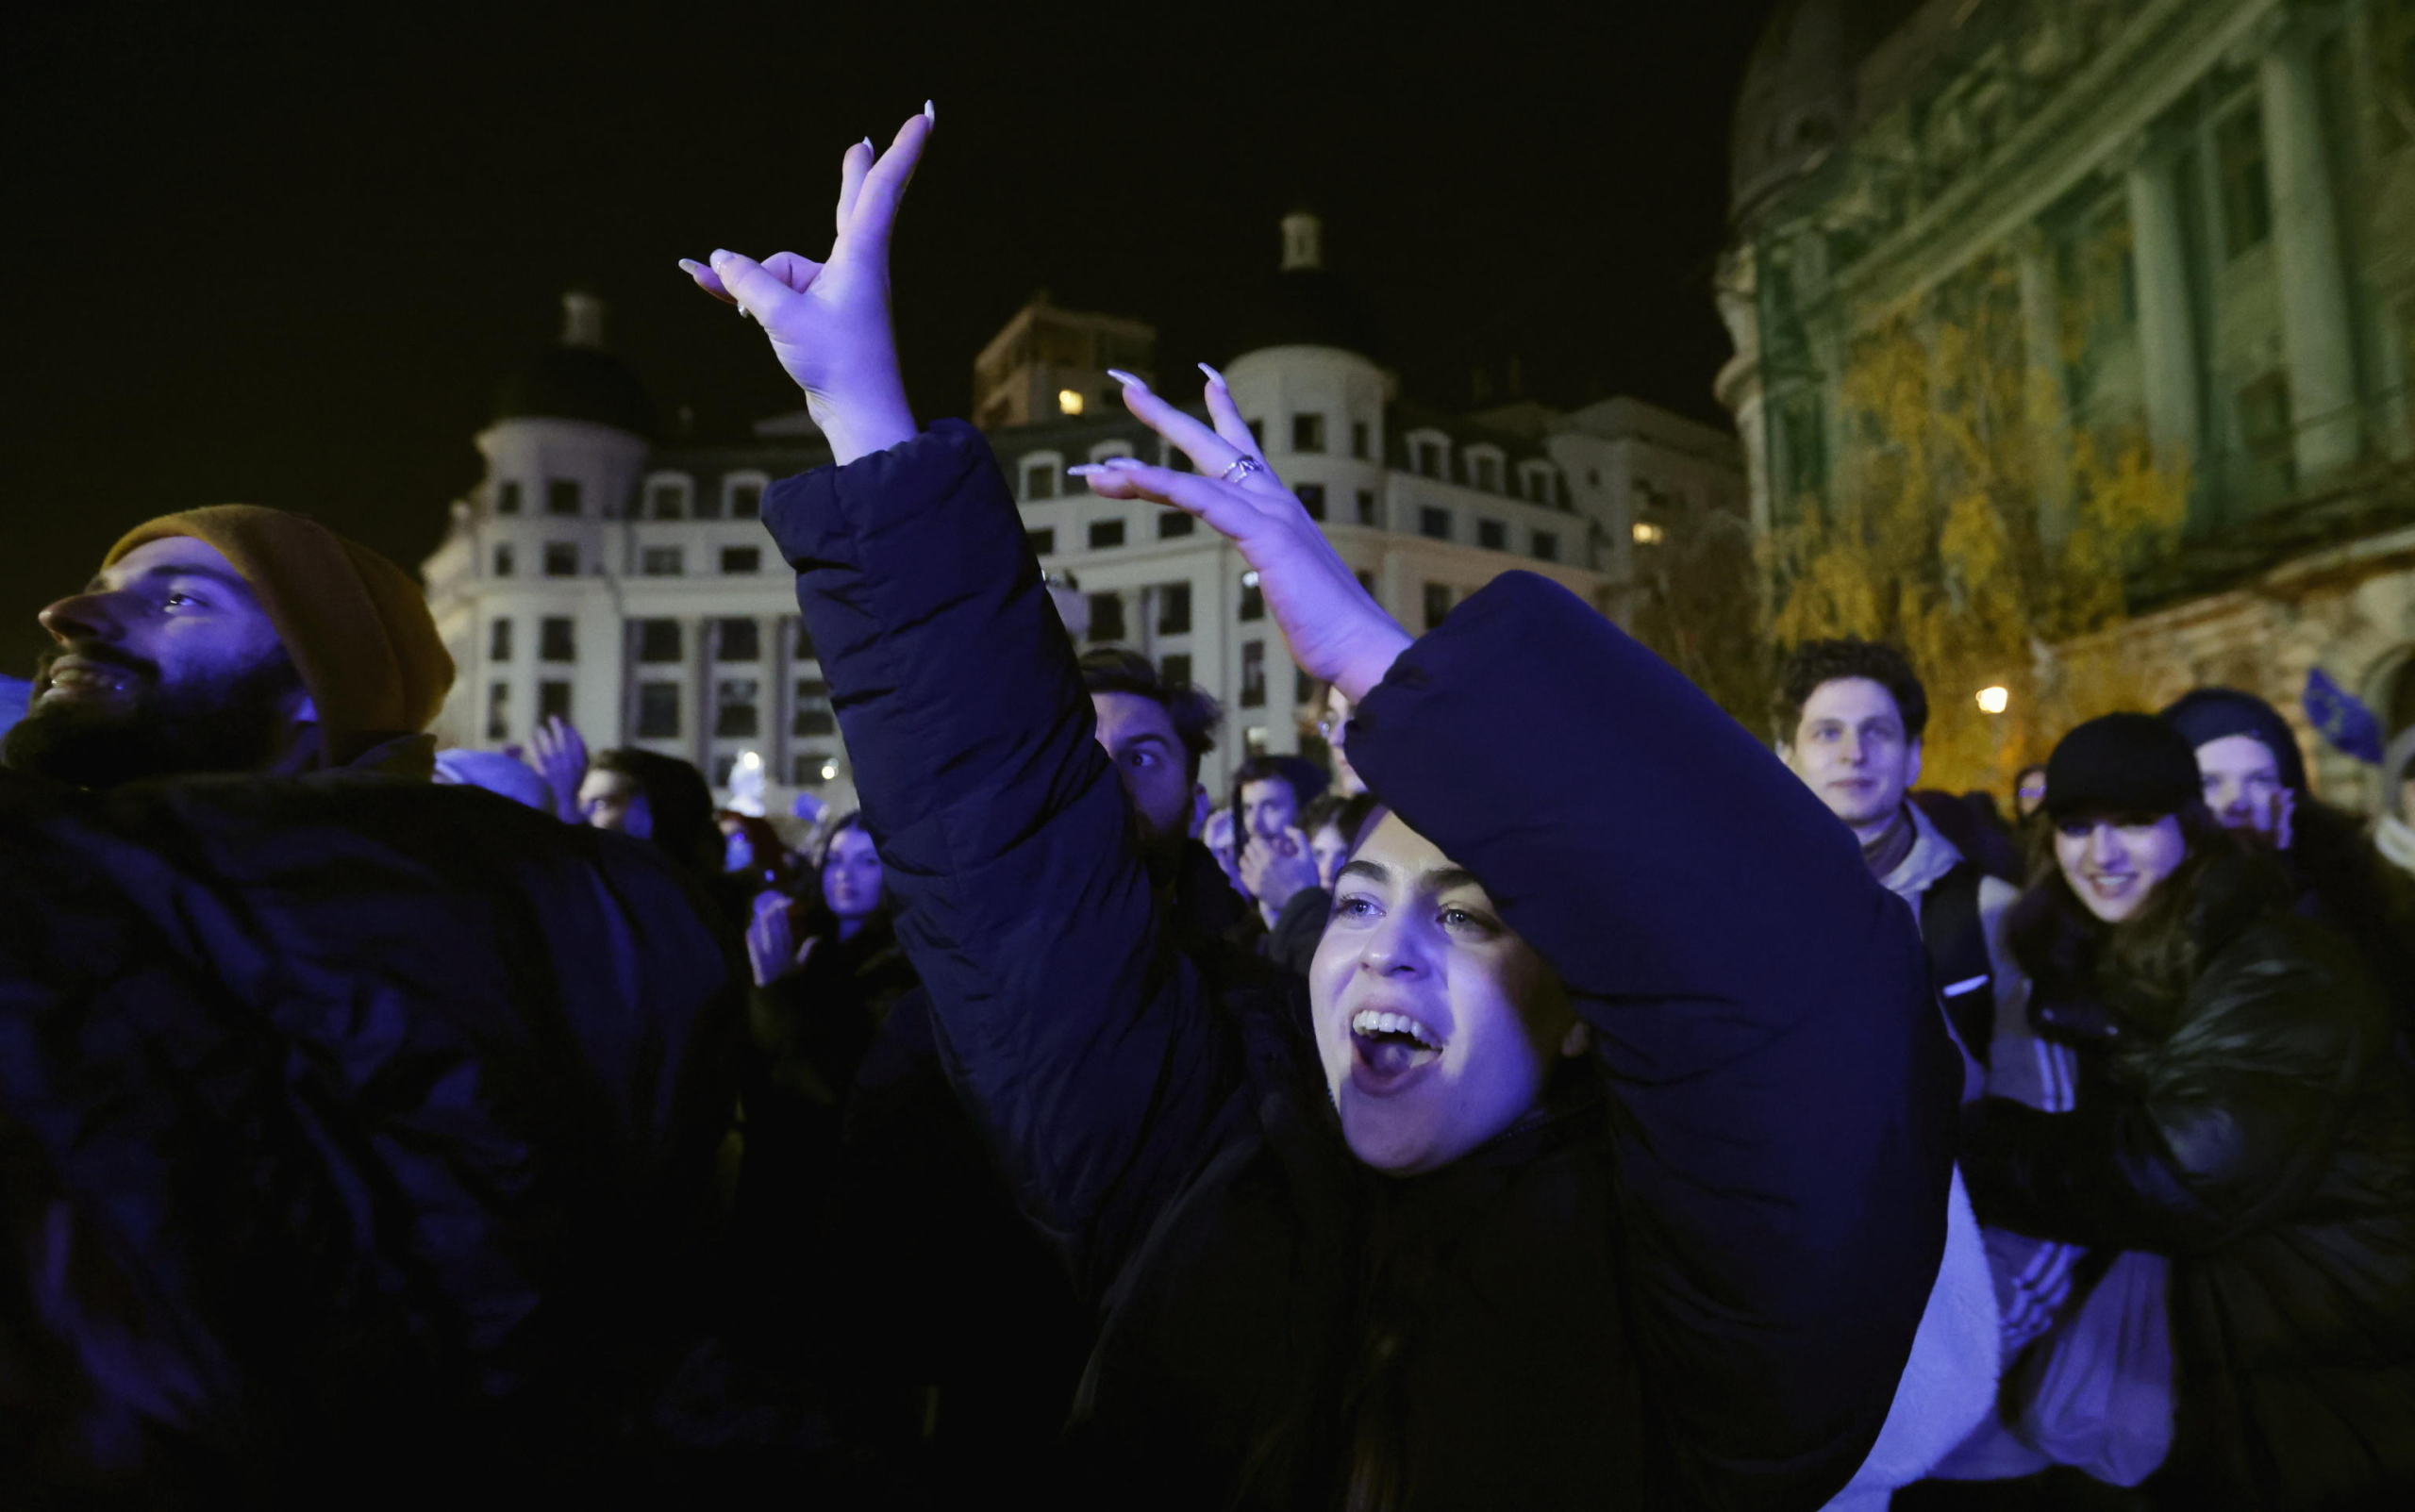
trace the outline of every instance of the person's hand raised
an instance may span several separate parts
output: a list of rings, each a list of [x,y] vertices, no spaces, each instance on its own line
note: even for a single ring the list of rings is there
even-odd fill
[[[530,742],[534,766],[545,779],[554,795],[557,817],[568,823],[580,823],[583,820],[577,798],[589,765],[589,752],[581,733],[567,720],[558,715],[549,717],[532,731]]]
[[[1131,413],[1189,457],[1197,473],[1182,473],[1121,457],[1071,469],[1105,498],[1144,499],[1184,509],[1231,540],[1258,576],[1260,590],[1297,664],[1315,677],[1330,680],[1354,701],[1364,698],[1412,640],[1363,588],[1299,502],[1269,470],[1222,376],[1204,365],[1212,430],[1180,411],[1130,374],[1116,373]]]
[[[790,898],[774,890],[757,895],[745,938],[754,979],[758,987],[766,987],[803,969],[819,941],[810,936],[800,946],[794,942]]]
[[[682,258],[680,265],[705,291],[736,307],[762,326],[782,366],[805,392],[809,414],[832,445],[835,459],[842,464],[909,440],[918,430],[905,397],[891,321],[890,244],[900,204],[936,120],[928,102],[900,128],[887,154],[876,154],[869,139],[847,149],[842,158],[834,242],[824,263],[784,250],[759,262],[733,251],[714,251],[707,264]]]

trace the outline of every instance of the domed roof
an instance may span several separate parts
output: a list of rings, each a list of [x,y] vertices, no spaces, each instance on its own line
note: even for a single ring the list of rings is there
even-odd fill
[[[1858,67],[1874,48],[1919,8],[1924,0],[1783,0],[1762,30],[1743,75],[1731,128],[1731,215],[1742,220],[1768,195],[1839,144],[1852,124]]]
[[[1323,264],[1321,221],[1311,213],[1296,211],[1283,219],[1284,251],[1280,272],[1256,293],[1242,311],[1235,354],[1283,345],[1319,345],[1343,349],[1372,357],[1377,355],[1379,342],[1373,319],[1350,288]]]
[[[565,324],[562,341],[507,379],[498,390],[493,419],[551,418],[586,421],[650,438],[654,435],[654,412],[644,387],[629,368],[602,348],[603,303],[593,294],[575,290],[564,295]]]

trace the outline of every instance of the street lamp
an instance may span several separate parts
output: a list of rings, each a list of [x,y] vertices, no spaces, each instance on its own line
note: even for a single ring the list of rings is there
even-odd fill
[[[1975,696],[1977,705],[1983,712],[1992,715],[2000,715],[2006,711],[2009,703],[2009,690],[2003,686],[1991,686],[1979,690]]]

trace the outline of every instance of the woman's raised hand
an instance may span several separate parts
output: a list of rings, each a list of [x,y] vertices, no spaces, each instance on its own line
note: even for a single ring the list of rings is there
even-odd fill
[[[1135,375],[1114,372],[1132,413],[1188,457],[1197,471],[1188,474],[1121,457],[1068,470],[1087,477],[1092,491],[1109,498],[1141,498],[1187,510],[1233,541],[1258,576],[1260,590],[1299,667],[1338,686],[1354,701],[1364,698],[1412,640],[1363,588],[1299,502],[1269,470],[1221,374],[1204,366],[1211,430],[1154,393]]]
[[[827,261],[818,263],[792,252],[780,252],[760,262],[725,249],[712,253],[708,265],[683,258],[679,264],[705,291],[735,307],[762,325],[779,363],[806,393],[809,414],[830,442],[837,461],[844,463],[908,440],[918,432],[902,384],[891,319],[889,251],[899,207],[936,120],[929,103],[897,132],[887,154],[877,154],[869,139],[845,150],[836,210],[836,234]]]

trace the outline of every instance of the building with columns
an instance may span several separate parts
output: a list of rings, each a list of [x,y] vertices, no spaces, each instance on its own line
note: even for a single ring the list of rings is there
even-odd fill
[[[774,812],[801,789],[851,804],[852,778],[818,662],[797,619],[791,578],[758,523],[768,483],[829,460],[803,412],[766,418],[744,439],[714,444],[660,438],[642,384],[604,349],[601,305],[577,291],[566,297],[562,340],[509,382],[477,444],[489,465],[424,569],[433,607],[460,673],[440,731],[450,743],[490,747],[519,740],[547,713],[574,718],[595,747],[628,743],[696,761],[720,788],[749,752],[761,761]],[[1628,398],[1565,412],[1529,402],[1468,414],[1429,408],[1404,395],[1350,290],[1324,264],[1320,224],[1303,212],[1284,219],[1281,255],[1223,371],[1269,458],[1377,598],[1414,633],[1440,622],[1466,595],[1511,567],[1544,573],[1613,618],[1625,619],[1634,552],[1650,550],[1674,508],[1742,509],[1746,492],[1732,437]],[[1155,331],[1139,320],[1058,308],[1041,293],[1011,319],[974,361],[974,403],[1077,642],[1138,647],[1171,677],[1207,688],[1227,709],[1225,729],[1202,775],[1213,787],[1247,754],[1319,753],[1317,690],[1291,663],[1248,569],[1231,546],[1182,512],[1097,497],[1067,468],[1118,454],[1185,465],[1123,408],[1108,366],[1152,374]]]
[[[2190,492],[2181,549],[2133,579],[2133,618],[2090,649],[2135,660],[2158,698],[2205,682],[2252,688],[2298,719],[2301,689],[2316,667],[2362,698],[2391,730],[2415,722],[2415,0],[1788,0],[1771,21],[1748,69],[1738,108],[1732,164],[1733,236],[1719,297],[1738,351],[1718,384],[1744,439],[1757,528],[1783,523],[1801,499],[1824,497],[1855,459],[1838,389],[1856,335],[1990,260],[2015,267],[2027,367],[2040,377],[2038,505],[2051,533],[2075,433],[2142,424],[2157,457],[2188,470]],[[2373,800],[2367,769],[2308,738],[2325,794],[2353,804]]]

